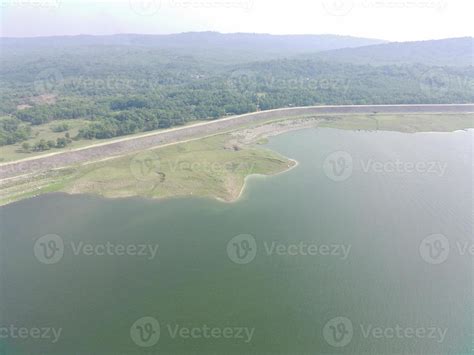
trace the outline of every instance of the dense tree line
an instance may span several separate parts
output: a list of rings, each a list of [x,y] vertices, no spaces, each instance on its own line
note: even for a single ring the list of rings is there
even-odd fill
[[[98,50],[81,49],[43,50],[39,52],[6,54],[0,73],[0,115],[6,117],[0,120],[0,145],[17,143],[29,138],[30,125],[40,125],[59,119],[87,119],[91,123],[79,131],[78,138],[101,139],[181,125],[189,121],[215,119],[225,116],[275,108],[324,104],[383,104],[464,103],[473,101],[474,67],[457,68],[410,65],[376,66],[326,62],[318,59],[285,59],[227,65],[198,60],[192,56],[148,49],[111,47]]]
[[[0,121],[0,146],[4,145],[13,144],[23,141],[29,138],[31,132],[31,128],[23,123],[19,120],[15,118],[2,118]]]

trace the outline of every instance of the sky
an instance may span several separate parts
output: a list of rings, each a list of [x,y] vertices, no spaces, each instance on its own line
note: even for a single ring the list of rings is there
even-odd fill
[[[240,32],[282,34],[334,34],[383,39],[393,41],[409,41],[474,36],[474,27],[471,22],[474,9],[474,0],[254,0],[38,0],[0,0],[1,21],[0,35],[4,37],[23,37],[89,34],[102,35],[122,33],[160,34],[196,31],[216,31],[225,33]]]

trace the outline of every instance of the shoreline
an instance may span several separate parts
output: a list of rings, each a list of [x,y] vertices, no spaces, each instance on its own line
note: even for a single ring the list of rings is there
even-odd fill
[[[243,197],[243,195],[246,189],[250,179],[255,178],[263,178],[265,179],[278,176],[286,173],[294,169],[298,166],[299,166],[299,162],[297,160],[288,158],[287,157],[288,161],[289,161],[293,163],[293,165],[289,167],[285,170],[278,172],[274,174],[267,175],[261,174],[252,174],[248,175],[244,178],[244,182],[241,189],[240,190],[239,195],[229,200],[221,199],[223,198],[215,197],[211,198],[211,199],[216,200],[223,203],[231,204],[239,202]]]
[[[150,148],[158,147],[170,143],[175,144],[185,140],[202,138],[233,131],[248,125],[269,123],[269,122],[305,116],[317,116],[321,117],[335,115],[345,116],[364,115],[373,115],[375,111],[377,115],[444,114],[472,114],[474,110],[474,104],[441,104],[439,105],[354,105],[294,107],[255,112],[208,121],[181,127],[177,127],[166,130],[150,132],[136,136],[123,137],[107,142],[103,142],[76,149],[50,153],[18,160],[0,163],[0,180],[15,176],[47,170],[52,167],[59,168],[99,160],[110,157],[117,157],[135,153]]]
[[[270,169],[268,174],[260,173],[245,175],[242,185],[235,189],[231,186],[235,181],[232,174],[236,177],[244,175],[233,172],[223,176],[222,182],[214,182],[204,175],[196,175],[198,183],[196,190],[186,184],[182,194],[178,194],[180,179],[194,177],[194,172],[171,177],[178,185],[164,185],[164,196],[144,196],[148,193],[139,187],[120,190],[105,173],[105,182],[100,175],[89,175],[90,172],[106,169],[117,169],[116,165],[121,162],[127,164],[126,161],[133,158],[133,154],[122,157],[110,157],[98,162],[91,162],[69,167],[51,169],[50,174],[42,172],[8,178],[0,181],[5,188],[4,202],[0,202],[0,207],[48,193],[61,192],[71,195],[83,195],[99,196],[106,199],[139,198],[154,201],[163,201],[169,199],[194,197],[203,198],[225,203],[234,203],[241,200],[252,176],[269,177],[288,172],[299,166],[299,162],[264,147],[269,139],[284,133],[314,128],[344,130],[359,132],[377,132],[372,126],[367,126],[370,117],[358,115],[334,120],[319,116],[296,117],[256,124],[224,133],[215,134],[211,137],[190,139],[183,142],[171,143],[161,147],[146,149],[142,152],[155,151],[159,155],[163,154],[168,159],[181,159],[181,154],[168,156],[169,150],[175,151],[182,144],[188,152],[199,151],[199,144],[211,144],[211,156],[205,159],[215,159],[224,153],[226,160],[216,160],[217,164],[236,159],[247,159],[254,155],[244,152],[249,149],[256,149],[259,164],[269,164],[264,161],[273,161],[277,155],[280,163],[271,162],[265,169]],[[378,132],[390,132],[403,134],[424,133],[422,134],[441,133],[457,134],[462,133],[473,134],[474,128],[448,129],[460,124],[450,120],[426,118],[418,121],[417,116],[396,115],[388,116],[379,116],[379,121],[391,129],[382,129]],[[77,192],[71,192],[70,188],[79,182]],[[243,151],[244,155],[232,155],[234,150]],[[91,188],[83,183],[89,181],[97,186]],[[361,126],[360,128],[354,128],[354,122]],[[272,174],[271,169],[278,170]],[[336,123],[336,127],[328,126]],[[199,164],[199,158],[195,163]]]

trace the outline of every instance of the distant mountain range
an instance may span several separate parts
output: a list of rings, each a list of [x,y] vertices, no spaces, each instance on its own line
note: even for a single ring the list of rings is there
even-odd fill
[[[474,39],[470,37],[449,39],[414,42],[399,42],[366,46],[355,48],[350,48],[338,49],[322,53],[317,57],[328,60],[334,60],[359,64],[371,64],[375,65],[398,64],[410,64],[419,63],[427,65],[452,66],[467,66],[474,65],[473,58]]]
[[[92,46],[123,46],[160,49],[186,55],[201,57],[215,57],[218,61],[221,57],[235,62],[244,61],[263,60],[294,56],[305,53],[312,53],[343,48],[350,48],[385,43],[381,40],[332,35],[279,35],[243,33],[225,34],[214,32],[190,32],[186,33],[165,35],[152,35],[122,34],[106,36],[95,36],[87,35],[25,38],[0,38],[0,43],[3,49],[22,50],[51,48],[49,49]]]
[[[19,47],[71,46],[112,45],[124,45],[149,46],[157,48],[213,48],[270,52],[305,53],[364,46],[385,43],[383,40],[333,35],[276,35],[243,33],[223,34],[216,32],[189,32],[180,34],[158,35],[122,34],[103,36],[80,35],[76,36],[37,37],[29,38],[1,38],[1,45]]]
[[[190,32],[180,34],[158,35],[124,34],[105,36],[95,36],[87,35],[25,38],[0,38],[0,44],[6,55],[12,52],[33,50],[48,51],[75,48],[89,49],[115,47],[145,50],[161,51],[170,55],[200,59],[221,64],[235,64],[247,62],[286,58],[310,58],[359,64],[385,65],[400,64],[418,64],[444,66],[473,66],[473,37],[413,42],[388,42],[384,40],[332,35],[278,35],[245,33],[223,34],[215,32]]]

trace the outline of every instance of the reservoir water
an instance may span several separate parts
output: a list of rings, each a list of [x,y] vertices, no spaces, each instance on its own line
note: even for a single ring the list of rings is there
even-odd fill
[[[157,201],[138,199],[108,200],[90,196],[46,195],[0,207],[0,354],[471,354],[473,346],[473,132],[433,133],[360,132],[313,128],[273,137],[267,147],[300,162],[296,168],[274,177],[251,176],[241,199],[231,204],[198,198]]]

